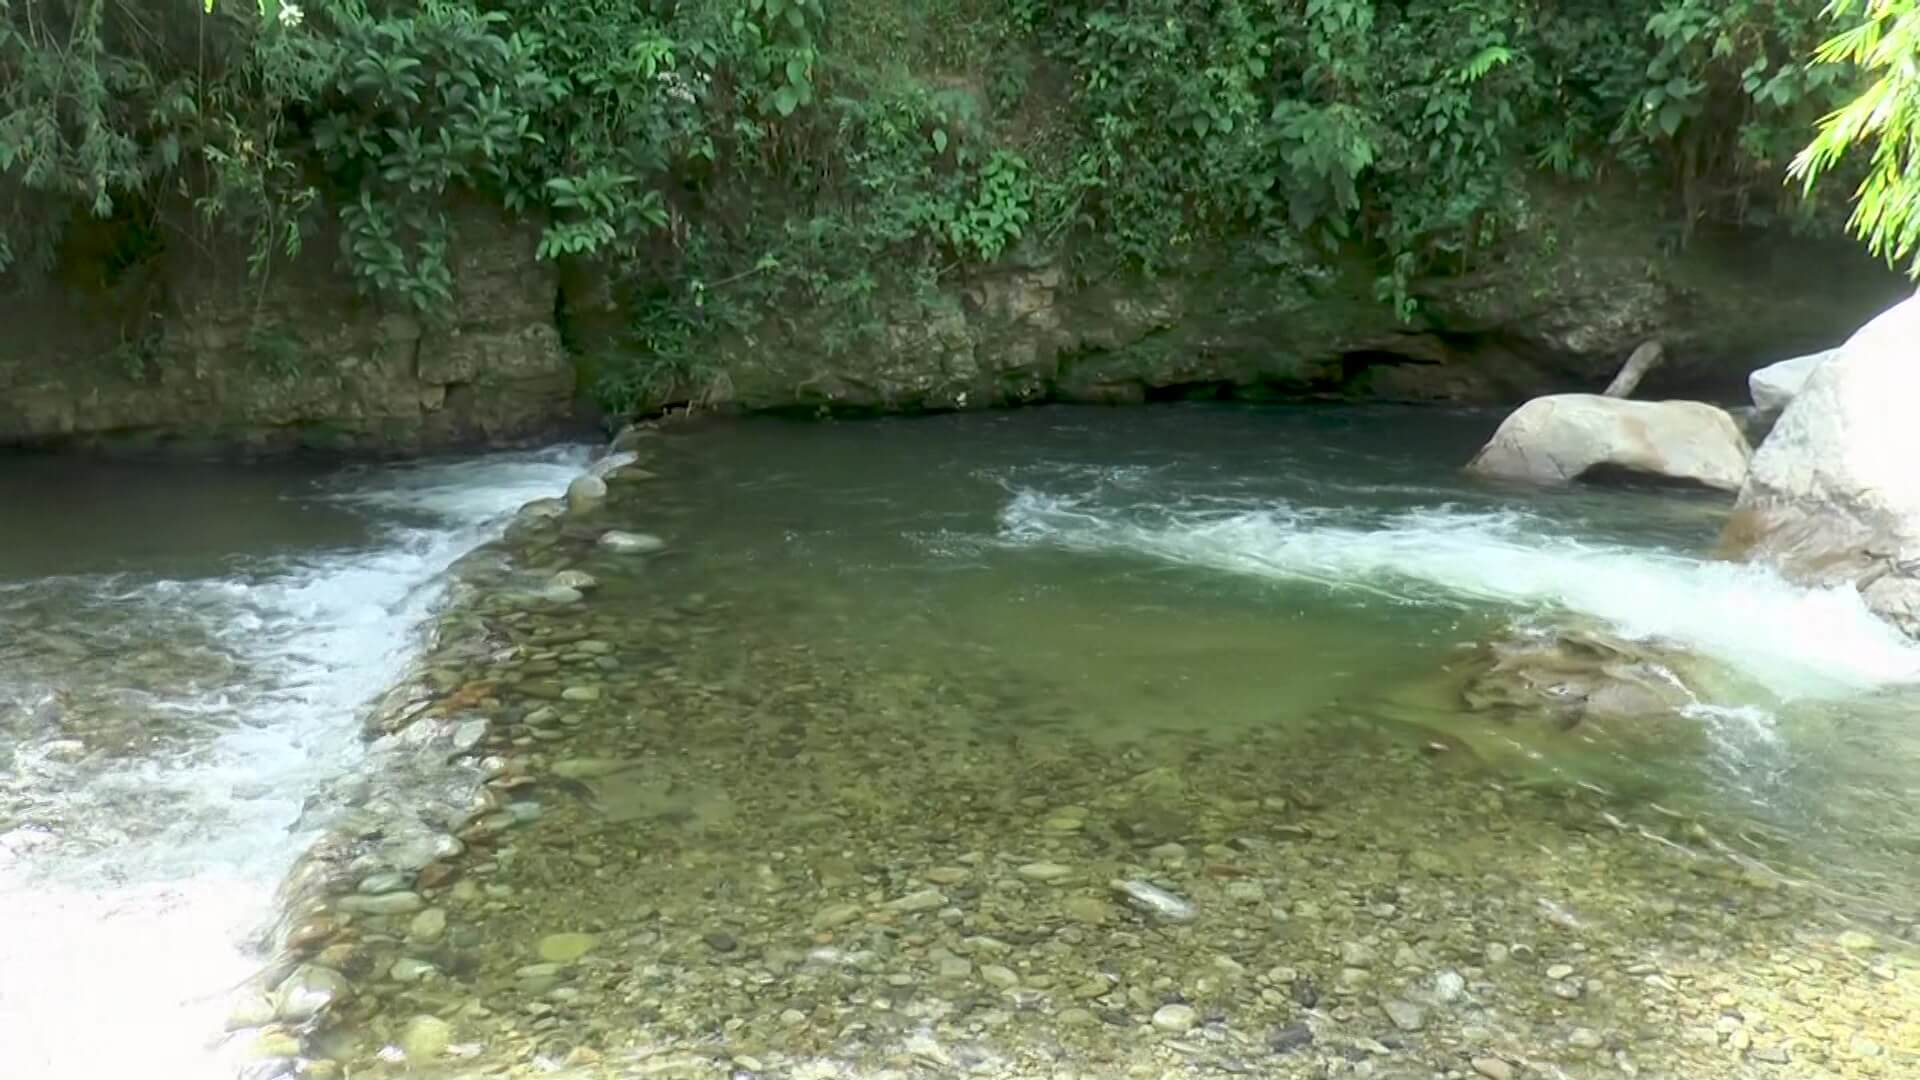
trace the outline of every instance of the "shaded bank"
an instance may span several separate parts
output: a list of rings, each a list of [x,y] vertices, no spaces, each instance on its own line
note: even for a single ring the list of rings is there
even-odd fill
[[[632,302],[597,275],[534,258],[538,230],[475,204],[456,216],[453,304],[428,317],[358,294],[321,242],[259,282],[248,278],[240,253],[174,252],[105,286],[76,280],[0,297],[11,340],[0,360],[0,444],[95,447],[142,452],[250,452],[295,449],[401,454],[448,446],[522,443],[599,415],[585,397],[609,363],[653,371],[624,404],[642,413],[682,404],[717,410],[945,411],[1047,402],[1133,403],[1175,400],[1363,400],[1508,403],[1555,391],[1597,390],[1632,349],[1650,339],[1664,342],[1670,359],[1641,393],[1736,398],[1751,368],[1833,344],[1898,293],[1901,283],[1844,244],[1796,239],[1776,231],[1704,230],[1682,249],[1622,191],[1602,199],[1544,195],[1531,228],[1460,275],[1423,281],[1417,315],[1403,321],[1375,297],[1367,269],[1277,272],[1226,246],[1173,275],[1078,277],[1063,257],[958,272],[932,289],[884,288],[861,321],[839,307],[777,306],[747,325],[712,332],[685,345],[698,363],[655,357],[629,335]]]

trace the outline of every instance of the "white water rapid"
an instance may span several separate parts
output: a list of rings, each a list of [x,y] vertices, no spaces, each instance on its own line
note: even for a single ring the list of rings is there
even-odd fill
[[[1593,542],[1523,513],[1434,508],[1368,515],[1346,510],[1304,509],[1286,505],[1114,506],[1095,499],[1019,488],[1002,513],[1002,535],[1007,541],[1093,553],[1125,554],[1278,582],[1300,582],[1398,604],[1502,606],[1520,614],[1564,612],[1598,618],[1627,638],[1664,640],[1720,661],[1784,699],[1841,697],[1920,679],[1920,649],[1867,610],[1854,591],[1796,588],[1763,567],[1730,564],[1663,549]]]
[[[309,797],[367,762],[359,725],[367,703],[396,680],[417,650],[421,625],[442,596],[443,573],[456,558],[492,537],[510,512],[530,499],[559,493],[585,462],[584,450],[558,449],[405,467],[360,470],[293,498],[365,515],[371,522],[372,544],[236,562],[219,576],[158,580],[135,573],[32,579],[0,587],[0,719],[0,787],[0,1077],[13,1080],[223,1080],[233,1074],[218,1052],[230,990],[262,962],[248,941],[273,914],[274,889],[331,808],[302,808]],[[105,746],[71,732],[95,705],[138,717]]]

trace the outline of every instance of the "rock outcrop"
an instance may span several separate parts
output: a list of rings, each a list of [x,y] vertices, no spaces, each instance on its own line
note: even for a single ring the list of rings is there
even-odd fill
[[[1736,422],[1722,409],[1695,402],[1645,402],[1587,394],[1569,394],[1535,398],[1510,415],[1468,467],[1472,473],[1551,485],[1631,476],[1735,491],[1745,478],[1750,450]]]
[[[540,229],[475,203],[454,213],[453,298],[431,319],[361,296],[335,265],[337,239],[310,237],[298,258],[277,260],[263,279],[248,277],[243,257],[182,243],[143,270],[146,282],[105,294],[52,286],[33,294],[0,294],[0,317],[10,329],[0,360],[0,444],[96,446],[137,451],[222,452],[303,448],[402,454],[452,445],[512,443],[549,433],[570,420],[575,376],[554,318],[558,285],[552,264],[534,259]]]
[[[1378,266],[1352,253],[1306,262],[1235,241],[1195,250],[1177,267],[1149,279],[1113,267],[1092,276],[1065,253],[1032,242],[996,264],[931,282],[876,264],[874,293],[857,301],[812,304],[804,293],[743,302],[725,329],[694,343],[695,363],[636,355],[632,312],[677,283],[672,259],[649,281],[535,259],[538,228],[472,202],[454,208],[454,300],[428,318],[358,293],[338,268],[338,236],[312,235],[298,259],[277,258],[264,280],[246,274],[244,250],[201,250],[184,236],[99,280],[113,260],[74,241],[64,278],[30,296],[0,278],[0,444],[89,445],[196,451],[295,448],[411,453],[440,446],[514,442],[543,434],[571,416],[577,370],[620,387],[619,406],[646,412],[683,404],[746,410],[914,411],[987,408],[1050,401],[1125,403],[1190,399],[1393,401],[1496,404],[1601,387],[1633,347],[1658,337],[1668,358],[1647,380],[1650,396],[1733,394],[1756,358],[1775,359],[1831,343],[1890,302],[1899,280],[1850,245],[1820,245],[1773,232],[1699,236],[1677,252],[1637,192],[1594,189],[1578,199],[1539,194],[1532,218],[1470,264],[1411,284],[1411,319],[1378,298]]]
[[[1721,542],[1723,555],[1771,563],[1793,580],[1816,585],[1857,587],[1870,606],[1911,633],[1920,631],[1920,465],[1920,427],[1912,413],[1920,396],[1920,299],[1919,295],[1897,305],[1863,327],[1840,351],[1813,370],[1757,454]]]
[[[1757,422],[1768,423],[1775,421],[1799,393],[1814,370],[1821,364],[1839,354],[1840,350],[1836,348],[1775,362],[1749,374],[1748,384]]]

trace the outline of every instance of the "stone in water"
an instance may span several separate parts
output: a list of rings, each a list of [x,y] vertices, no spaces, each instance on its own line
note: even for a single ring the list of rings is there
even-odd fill
[[[595,945],[594,936],[583,933],[556,933],[544,937],[538,942],[537,951],[543,961],[562,964],[574,962],[590,951]]]

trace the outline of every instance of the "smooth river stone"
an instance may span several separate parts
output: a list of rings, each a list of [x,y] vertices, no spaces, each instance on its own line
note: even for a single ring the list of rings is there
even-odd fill
[[[394,962],[389,970],[389,975],[394,981],[402,983],[416,983],[438,974],[438,970],[432,963],[412,957],[402,957]]]
[[[1029,880],[1045,882],[1058,881],[1071,876],[1074,872],[1072,868],[1058,863],[1043,861],[1025,864],[1017,868],[1016,873],[1020,876]]]
[[[409,924],[408,937],[412,940],[425,943],[437,942],[444,934],[447,926],[447,916],[444,910],[439,908],[429,908],[417,914]]]
[[[1189,1005],[1175,1003],[1162,1006],[1153,1014],[1152,1022],[1155,1027],[1173,1034],[1182,1034],[1192,1029],[1198,1021],[1198,1012]]]
[[[541,938],[537,944],[537,952],[543,961],[562,964],[571,963],[579,959],[592,950],[596,943],[594,936],[583,933],[557,933]]]
[[[580,603],[584,598],[584,593],[577,589],[562,585],[550,584],[531,595],[540,602],[558,606],[562,606]]]
[[[914,892],[889,902],[885,905],[888,909],[896,912],[909,913],[937,910],[946,904],[946,896],[938,890],[929,888]]]
[[[631,450],[620,450],[609,454],[592,463],[589,467],[590,474],[604,479],[616,471],[636,463],[639,459],[639,455]]]
[[[438,1057],[446,1051],[452,1040],[452,1027],[445,1021],[429,1015],[419,1015],[410,1020],[400,1035],[399,1044],[409,1061],[417,1062]]]
[[[276,1012],[281,1019],[299,1021],[311,1019],[336,1001],[346,1001],[354,995],[351,985],[340,972],[322,966],[309,964],[300,966],[282,982],[276,992]]]
[[[566,494],[566,498],[569,510],[574,513],[585,513],[598,508],[605,500],[608,494],[607,485],[601,477],[589,474],[576,477],[569,485]]]
[[[1381,1007],[1383,1011],[1394,1025],[1401,1030],[1410,1032],[1419,1030],[1425,1025],[1425,1016],[1423,1010],[1408,1002],[1396,999],[1384,1002]]]
[[[861,908],[853,904],[842,903],[832,905],[819,911],[812,920],[814,926],[824,929],[831,929],[853,922],[861,916]]]
[[[387,915],[410,914],[420,911],[425,907],[425,901],[416,893],[409,891],[397,891],[373,895],[357,894],[344,897],[337,904],[340,910],[371,915]]]
[[[665,549],[666,543],[661,538],[648,534],[612,530],[605,533],[598,540],[599,545],[609,551],[618,554],[649,554]]]
[[[549,586],[569,589],[581,592],[590,591],[598,587],[599,581],[588,573],[578,570],[563,570],[554,574],[548,581]]]
[[[396,871],[383,871],[371,875],[361,881],[359,888],[360,894],[382,894],[404,890],[409,882],[406,875]]]
[[[600,687],[589,685],[577,685],[565,688],[562,692],[561,696],[563,700],[574,702],[588,702],[600,700],[601,695]]]

